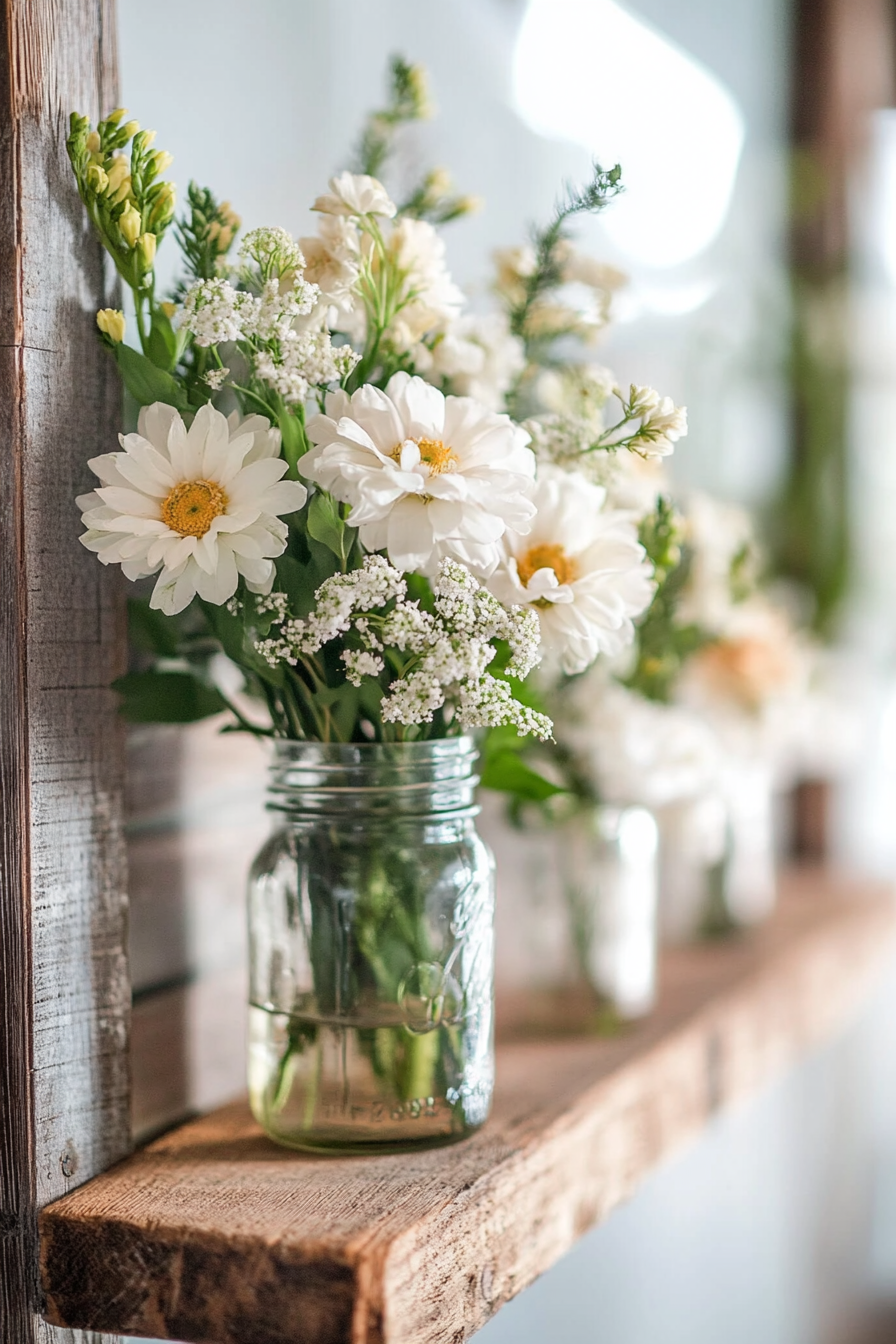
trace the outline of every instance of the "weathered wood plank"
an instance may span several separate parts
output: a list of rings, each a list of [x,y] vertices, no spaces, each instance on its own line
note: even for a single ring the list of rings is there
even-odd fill
[[[666,954],[661,1007],[650,1020],[612,1040],[567,1035],[500,1046],[495,1115],[481,1133],[451,1149],[368,1159],[323,1159],[293,1154],[266,1141],[241,1102],[175,1131],[42,1213],[43,1280],[53,1321],[169,1338],[235,1344],[444,1344],[467,1338],[501,1305],[557,1260],[590,1225],[606,1217],[658,1161],[701,1128],[718,1109],[750,1093],[842,1023],[896,943],[896,908],[891,891],[855,890],[822,875],[789,878],[782,907],[770,925],[747,939]]]
[[[94,312],[107,301],[100,250],[89,233],[70,175],[64,148],[68,114],[74,106],[96,114],[115,100],[115,38],[112,0],[4,0],[0,7],[0,456],[0,1072],[0,1337],[16,1344],[61,1338],[40,1320],[35,1211],[127,1152],[127,1057],[128,987],[125,957],[125,888],[120,813],[122,746],[109,681],[119,670],[125,645],[121,605],[116,586],[77,542],[78,516],[72,499],[89,484],[88,457],[112,444],[121,401],[117,380],[95,338]]]

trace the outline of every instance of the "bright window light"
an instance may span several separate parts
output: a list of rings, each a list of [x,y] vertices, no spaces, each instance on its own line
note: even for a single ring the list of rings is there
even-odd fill
[[[608,235],[628,258],[656,267],[670,267],[694,258],[711,244],[726,221],[745,133],[744,119],[729,90],[697,61],[612,0],[530,0],[514,56],[514,96],[520,116],[539,134],[578,142],[607,167],[620,162],[626,189],[601,219]]]

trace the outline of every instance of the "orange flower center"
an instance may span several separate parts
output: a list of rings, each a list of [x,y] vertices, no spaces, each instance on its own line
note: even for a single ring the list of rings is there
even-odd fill
[[[214,518],[226,512],[228,501],[226,494],[217,484],[206,480],[183,481],[175,486],[161,504],[161,518],[169,528],[183,536],[203,536],[209,529]]]
[[[554,572],[560,585],[572,583],[579,577],[579,568],[574,558],[569,556],[561,545],[553,543],[546,543],[533,546],[518,560],[517,566],[520,579],[524,586],[528,585],[529,581],[538,570],[548,568]]]
[[[429,465],[431,476],[454,470],[458,460],[451,447],[438,440],[423,437],[412,441],[417,443],[421,460]],[[399,461],[403,444],[398,444],[393,450],[391,455],[394,460]]]

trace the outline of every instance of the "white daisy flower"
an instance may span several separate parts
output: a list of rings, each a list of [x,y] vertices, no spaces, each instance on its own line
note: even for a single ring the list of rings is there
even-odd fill
[[[434,574],[441,558],[455,558],[480,575],[488,575],[500,561],[499,543],[507,528],[524,534],[535,511],[530,499],[535,466],[527,435],[505,415],[494,414],[468,398],[448,397],[422,379],[402,372],[394,375],[383,392],[367,384],[350,397],[341,390],[328,395],[325,413],[308,422],[307,435],[315,445],[300,461],[301,474],[352,507],[349,522],[360,529],[361,543],[370,551],[386,550],[392,563],[404,570]]]
[[[489,587],[504,604],[533,605],[538,612],[546,660],[556,662],[564,672],[575,675],[588,667],[599,654],[615,655],[630,643],[634,635],[633,619],[645,611],[654,595],[652,569],[639,542],[636,526],[630,515],[605,508],[606,491],[579,473],[568,473],[552,467],[542,467],[534,496],[537,514],[526,536],[506,534],[504,561],[490,579]]]
[[[93,458],[89,464],[102,483],[100,489],[77,500],[87,532],[80,539],[105,564],[120,563],[127,578],[134,580],[159,572],[150,605],[172,616],[186,608],[195,596],[220,606],[235,593],[241,575],[251,592],[269,593],[274,577],[273,559],[284,552],[288,527],[279,518],[302,507],[308,490],[298,482],[281,480],[288,466],[279,456],[280,435],[263,416],[254,415],[242,420],[236,412],[227,418],[208,404],[200,409],[188,430],[175,408],[160,402],[141,409],[137,432],[119,437],[124,451]]]
[[[329,179],[330,192],[320,196],[315,201],[312,209],[324,214],[355,216],[374,215],[390,218],[395,216],[397,208],[390,198],[384,186],[374,177],[362,174],[358,175],[345,171]]]

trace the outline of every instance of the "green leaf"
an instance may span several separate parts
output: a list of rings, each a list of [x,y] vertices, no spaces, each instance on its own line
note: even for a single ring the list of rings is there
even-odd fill
[[[282,455],[289,465],[288,476],[292,479],[298,479],[297,463],[300,457],[304,455],[308,447],[303,426],[299,418],[292,411],[284,410],[277,419],[282,439]]]
[[[289,553],[285,553],[275,560],[276,576],[276,588],[287,595],[291,612],[300,617],[306,617],[314,605],[314,591],[321,581],[310,564],[304,564]]]
[[[182,411],[189,409],[185,392],[171,374],[159,368],[148,358],[130,346],[118,343],[113,351],[126,388],[141,407],[159,401],[164,402]]]
[[[516,752],[503,750],[485,760],[480,780],[482,787],[511,794],[522,799],[539,802],[568,791],[547,780],[526,764]]]
[[[307,512],[307,529],[310,536],[330,550],[344,566],[354,538],[340,514],[338,504],[327,492],[319,491],[311,498]]]
[[[148,599],[138,598],[128,598],[128,631],[130,644],[140,650],[162,657],[173,657],[177,655],[180,641],[180,632],[177,620],[151,608]]]
[[[189,723],[214,715],[227,709],[227,704],[218,691],[189,672],[162,672],[152,670],[143,672],[126,674],[113,682],[113,687],[122,697],[120,712],[128,722]]]
[[[170,321],[160,308],[153,313],[146,354],[156,367],[169,372],[174,366],[178,351],[178,340]]]

